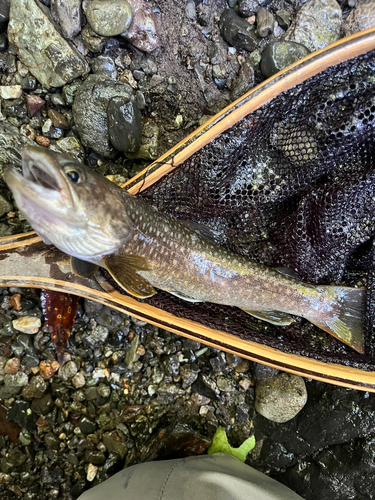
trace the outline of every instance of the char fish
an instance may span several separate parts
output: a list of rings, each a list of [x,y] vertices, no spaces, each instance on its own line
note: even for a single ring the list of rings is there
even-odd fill
[[[202,301],[238,307],[258,318],[279,325],[291,324],[294,316],[300,316],[344,342],[360,353],[364,353],[364,337],[363,330],[365,289],[334,286],[314,286],[281,273],[277,270],[258,264],[218,246],[208,229],[195,228],[158,211],[144,201],[133,197],[91,169],[74,161],[69,157],[34,146],[27,146],[22,153],[22,174],[12,167],[5,171],[5,180],[12,191],[18,206],[37,233],[46,244],[53,244],[62,251],[70,255],[74,272],[82,276],[91,276],[100,266],[104,267],[125,291],[138,298],[148,298],[161,289],[190,301]]]

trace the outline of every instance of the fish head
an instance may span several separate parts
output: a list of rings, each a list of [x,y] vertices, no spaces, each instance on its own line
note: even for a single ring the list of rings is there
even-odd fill
[[[124,202],[124,194],[120,188],[93,170],[73,160],[68,156],[36,146],[28,146],[22,150],[22,173],[10,166],[5,170],[4,178],[13,194],[17,205],[33,228],[46,244],[53,244],[62,251],[80,259],[95,263],[100,261],[102,256],[115,252],[132,236],[133,227],[127,214]]]

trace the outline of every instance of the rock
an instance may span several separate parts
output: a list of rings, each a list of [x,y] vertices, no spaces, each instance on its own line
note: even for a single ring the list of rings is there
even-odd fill
[[[282,372],[275,376],[267,382],[256,385],[256,390],[255,409],[266,418],[274,422],[283,423],[289,421],[297,415],[307,402],[307,392],[305,383],[302,377]]]
[[[217,379],[217,386],[220,391],[229,392],[231,392],[235,390],[235,387],[233,382],[230,378],[222,376],[219,376]]]
[[[14,357],[10,359],[9,359],[6,364],[5,367],[5,372],[9,374],[14,374],[18,372],[20,365],[20,359],[18,358]]]
[[[114,98],[109,101],[107,110],[110,141],[116,149],[125,153],[134,153],[139,150],[141,143],[141,138],[142,128],[141,124],[142,118],[136,103],[128,98]]]
[[[212,11],[209,5],[207,5],[202,2],[203,3],[198,4],[196,9],[197,11],[197,19],[200,25],[205,27],[209,26],[210,21],[212,17],[211,11],[212,13]]]
[[[253,88],[255,80],[254,79],[254,68],[251,60],[249,55],[243,63],[236,77],[233,82],[232,86],[231,95],[231,99],[234,100],[238,99],[252,88]]]
[[[8,47],[8,39],[5,33],[1,33],[0,36],[0,53],[2,53],[6,51]]]
[[[193,0],[189,0],[186,4],[185,9],[185,14],[188,19],[194,20],[196,17],[196,8],[195,3]]]
[[[20,84],[23,90],[30,91],[32,91],[36,89],[36,87],[37,83],[36,78],[31,75],[27,75],[26,77],[22,78]]]
[[[244,49],[248,51],[252,51],[256,49],[258,45],[258,40],[254,31],[254,29],[248,22],[237,15],[233,9],[225,9],[221,16],[219,24],[222,37],[230,45],[240,49]]]
[[[58,128],[54,127],[51,119],[47,119],[43,124],[42,128],[42,132],[44,136],[50,139],[58,139],[62,137],[63,135],[63,130]]]
[[[54,20],[60,25],[64,38],[71,40],[81,32],[82,19],[81,0],[51,0],[51,13]]]
[[[91,463],[90,462],[87,469],[87,473],[86,477],[88,482],[92,482],[95,478],[98,471],[98,467]]]
[[[39,318],[32,316],[23,316],[12,321],[13,328],[24,333],[29,334],[34,334],[38,332],[41,325],[41,321]]]
[[[42,136],[36,136],[35,140],[37,144],[44,147],[48,147],[49,146],[51,141],[50,140],[49,138]]]
[[[45,444],[47,448],[57,450],[61,449],[60,448],[60,443],[61,443],[58,437],[52,432],[49,432],[45,435],[44,440]]]
[[[82,372],[77,372],[72,379],[72,382],[75,388],[80,388],[84,386],[85,386],[86,382],[85,378]]]
[[[39,367],[41,375],[43,379],[47,380],[51,378],[58,370],[60,367],[59,363],[56,361],[52,361],[46,360],[48,361],[41,361]]]
[[[43,86],[48,88],[62,86],[76,78],[89,72],[89,67],[83,57],[61,37],[53,21],[48,9],[34,0],[10,0],[10,19],[8,27],[8,35],[10,42],[15,45],[20,59]]]
[[[3,101],[2,109],[3,113],[5,116],[22,118],[27,118],[27,108],[23,100],[21,99],[11,99],[13,100],[8,100],[4,102]]]
[[[4,196],[0,194],[0,217],[1,217],[12,210],[13,210],[13,206]]]
[[[131,343],[131,347],[129,351],[128,350],[126,354],[125,361],[126,365],[131,369],[134,363],[139,359],[139,354],[138,356],[137,351],[139,344],[139,335],[135,335]]]
[[[240,15],[246,18],[250,17],[251,15],[255,13],[262,7],[264,7],[271,3],[271,0],[239,0],[238,5],[238,11]]]
[[[121,35],[133,45],[140,50],[149,53],[159,47],[159,39],[156,24],[156,20],[151,8],[150,4],[142,0],[128,0],[132,10],[132,21],[128,29]]]
[[[11,422],[17,423],[21,427],[26,430],[31,431],[36,428],[36,423],[38,416],[31,410],[28,402],[18,400],[13,403],[12,407],[8,411],[7,416],[7,420]]]
[[[6,29],[8,24],[9,18],[9,9],[10,5],[9,4],[9,0],[1,0],[0,3],[0,33],[2,33],[7,30]]]
[[[356,7],[352,10],[347,18],[343,24],[343,28],[346,36],[374,27],[375,27],[375,0],[371,0],[369,1],[364,1],[356,5]]]
[[[290,24],[291,20],[291,16],[289,12],[285,10],[279,10],[277,11],[276,12],[276,19],[279,25],[283,30],[287,30]]]
[[[266,78],[272,76],[288,66],[299,60],[309,54],[309,50],[305,46],[295,42],[287,41],[276,41],[269,43],[263,52],[261,62],[261,71]]]
[[[70,156],[77,161],[82,162],[85,156],[84,148],[76,137],[72,136],[69,136],[58,140],[52,145],[51,143],[50,149],[54,151],[59,152],[66,154]]]
[[[48,116],[51,120],[54,127],[59,128],[65,130],[69,130],[70,126],[69,122],[66,117],[57,111],[49,108],[48,112]]]
[[[77,91],[73,106],[73,116],[82,142],[85,146],[90,147],[96,152],[108,158],[114,157],[114,150],[110,142],[107,109],[109,101],[114,97],[130,98],[132,95],[132,91],[131,87],[125,84],[111,80],[100,75],[90,75]]]
[[[257,14],[257,34],[263,38],[268,36],[272,34],[274,30],[275,21],[272,13],[265,9],[266,8],[261,8]]]
[[[45,100],[38,96],[37,95],[27,94],[26,97],[26,101],[28,109],[30,116],[31,117],[35,116],[37,112],[45,106]]]
[[[80,419],[79,423],[79,427],[81,431],[84,435],[88,435],[93,433],[95,432],[97,428],[97,424],[86,416],[82,416]]]
[[[87,49],[94,53],[102,51],[108,39],[99,35],[92,30],[88,23],[86,24],[82,30],[81,34],[82,40]]]
[[[336,0],[308,0],[297,14],[295,19],[285,34],[285,40],[299,43],[307,47],[310,51],[314,51],[323,48],[337,40],[340,36],[340,32],[342,20],[342,12],[340,7]]]
[[[141,158],[148,160],[155,160],[158,156],[158,148],[160,131],[156,123],[153,120],[149,119],[142,125],[142,132],[141,145],[139,149],[136,153],[127,152],[126,155],[130,159]]]
[[[36,414],[41,415],[47,415],[52,409],[54,405],[54,402],[50,393],[48,393],[39,398],[35,398],[33,399],[31,404],[31,408]]]
[[[23,388],[22,393],[23,397],[27,399],[31,399],[38,398],[42,397],[45,392],[47,388],[47,385],[44,379],[39,375],[35,375],[37,376],[32,377],[29,383]]]
[[[130,25],[132,18],[132,8],[126,0],[92,0],[86,8],[86,14],[88,22],[93,31],[102,36],[116,36],[126,31]]]
[[[25,372],[20,372],[20,371],[14,374],[5,374],[4,379],[4,385],[0,387],[0,399],[7,399],[15,396],[21,392],[22,388],[28,384],[28,377]]]
[[[15,73],[16,71],[16,63],[15,56],[8,51],[7,51],[3,53],[0,53],[0,68],[2,71],[6,71],[10,73]]]
[[[182,388],[185,389],[189,387],[197,380],[199,371],[199,369],[196,365],[195,367],[189,364],[185,364],[180,367],[180,373],[182,380]]]
[[[78,368],[75,362],[73,361],[69,361],[63,365],[59,371],[59,374],[63,380],[67,381],[68,380],[75,376],[78,370]]]
[[[110,56],[100,55],[92,60],[91,66],[93,74],[100,74],[109,78],[116,80],[117,74],[116,66],[114,60]],[[122,83],[127,83],[126,81]]]
[[[103,442],[109,452],[114,452],[118,454],[123,460],[127,452],[127,446],[124,437],[120,435],[115,431],[114,431],[103,434]]]
[[[21,85],[14,85],[12,86],[0,86],[0,97],[4,99],[17,99],[21,97],[22,95],[22,89]]]

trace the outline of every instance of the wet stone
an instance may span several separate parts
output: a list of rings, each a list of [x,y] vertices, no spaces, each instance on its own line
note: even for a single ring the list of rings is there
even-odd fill
[[[28,94],[27,96],[26,94],[26,100],[29,113],[31,117],[35,116],[37,112],[43,108],[45,104],[45,100],[40,97],[36,95],[32,95]]]
[[[43,396],[40,398],[34,398],[31,404],[31,408],[36,414],[41,415],[46,415],[52,410],[54,403],[52,397],[50,393],[48,393]]]
[[[27,385],[28,381],[28,376],[23,372],[18,372],[14,374],[5,374],[4,379],[4,385],[0,387],[0,399],[7,399],[11,397],[15,396],[20,393],[23,387]]]
[[[22,93],[22,89],[21,85],[13,85],[11,86],[0,86],[0,97],[4,99],[17,99],[21,97]]]
[[[254,67],[250,55],[243,63],[232,85],[231,95],[231,99],[234,100],[238,99],[252,88],[253,88],[255,80],[254,71]]]
[[[59,375],[61,376],[63,380],[68,380],[75,376],[78,370],[78,368],[75,362],[73,361],[69,361],[63,365],[59,371]]]
[[[334,42],[339,38],[342,20],[342,12],[340,7],[336,0],[308,0],[297,14],[295,19],[285,34],[285,40],[296,42],[305,46],[311,51],[319,50]]]
[[[85,462],[90,463],[94,465],[100,466],[104,464],[106,459],[105,454],[99,451],[92,451],[86,450],[85,455],[85,459],[84,457]]]
[[[272,13],[265,8],[261,8],[257,14],[257,32],[259,36],[263,38],[268,36],[272,34],[274,30],[275,21]]]
[[[25,104],[23,100],[21,99],[14,99],[12,100],[8,100],[2,103],[2,111],[4,115],[10,117],[27,118],[27,109]]]
[[[285,10],[280,10],[276,11],[276,19],[279,25],[283,30],[287,30],[291,22],[291,16],[289,12]]]
[[[48,432],[45,436],[44,441],[48,449],[59,450],[60,448],[60,441],[58,437],[52,432]]]
[[[39,363],[39,358],[35,355],[26,354],[23,358],[22,361],[25,365],[31,368],[37,367]]]
[[[20,365],[20,359],[15,357],[8,360],[5,366],[5,372],[9,374],[14,374],[18,372]]]
[[[81,0],[51,0],[51,13],[55,21],[60,25],[64,38],[71,40],[80,33],[81,29],[82,19]]]
[[[12,321],[13,328],[24,333],[29,334],[34,334],[38,332],[41,325],[41,321],[39,318],[32,316],[23,316]]]
[[[116,453],[123,459],[125,456],[128,449],[124,437],[115,431],[103,434],[103,442],[108,451]]]
[[[217,386],[220,391],[227,392],[231,392],[235,390],[235,387],[233,382],[230,378],[222,376],[219,376],[217,379]]]
[[[264,76],[268,78],[273,75],[309,54],[309,50],[305,46],[295,42],[287,41],[274,41],[267,45],[262,55],[261,66],[261,70]]]
[[[75,388],[79,388],[83,387],[86,383],[85,377],[84,376],[82,372],[79,372],[75,374],[72,379],[72,382]]]
[[[93,74],[101,74],[110,78],[115,79],[117,78],[117,73],[116,66],[113,59],[109,56],[100,55],[92,60],[91,67]]]
[[[307,392],[305,383],[302,377],[281,372],[267,382],[261,384],[257,383],[256,390],[255,409],[266,418],[275,422],[282,423],[292,419],[298,414],[307,402]]]
[[[221,351],[217,356],[210,358],[209,362],[212,367],[213,371],[216,373],[222,373],[226,367],[226,363],[225,354]]]
[[[59,128],[63,130],[69,130],[70,127],[69,122],[66,117],[57,111],[52,109],[48,110],[48,115],[51,120],[53,125],[55,128]]]
[[[1,217],[12,210],[13,209],[13,205],[1,194],[0,195],[0,217]]]
[[[128,0],[132,10],[132,20],[130,25],[126,31],[122,33],[122,36],[138,49],[145,52],[149,53],[156,49],[159,45],[159,39],[156,24],[156,19],[152,9],[151,5],[143,0]]]
[[[21,81],[20,84],[23,90],[30,91],[32,91],[36,89],[37,83],[36,78],[31,75],[29,75],[21,79]]]
[[[81,431],[84,435],[88,435],[93,433],[95,432],[97,428],[97,424],[86,416],[82,416],[80,419],[79,423],[79,427]]]
[[[58,139],[62,137],[64,133],[62,129],[53,126],[53,123],[51,119],[47,119],[44,123],[42,127],[42,130],[43,136],[49,139]]]
[[[126,0],[92,0],[88,5],[86,9],[86,14],[88,22],[93,31],[102,36],[114,36],[119,35],[127,30],[132,20],[132,8]]]
[[[87,49],[94,53],[101,52],[103,49],[108,39],[99,35],[93,31],[89,24],[86,24],[83,28],[81,34],[82,40]]]
[[[5,33],[1,33],[0,36],[0,53],[2,53],[6,51],[8,47],[8,39]]]
[[[7,419],[11,422],[16,423],[21,427],[26,430],[31,431],[36,428],[36,422],[39,416],[32,411],[31,411],[29,403],[24,401],[17,400],[13,403],[12,407],[8,411],[7,415]]]
[[[0,3],[0,33],[3,33],[6,29],[8,24],[9,18],[9,4],[10,4],[9,0],[1,0]]]
[[[62,37],[53,21],[48,9],[33,0],[11,0],[10,20],[8,27],[8,35],[10,42],[15,45],[20,59],[43,86],[48,87],[59,87],[88,72],[89,68],[83,57],[70,45]]]
[[[45,392],[47,388],[47,385],[45,381],[40,375],[35,375],[37,376],[32,377],[30,381],[23,389],[22,394],[24,398],[29,399],[37,398],[41,398]]]
[[[110,100],[108,107],[108,115],[109,133],[111,142],[117,150],[127,153],[135,153],[140,148],[141,142],[141,115],[137,106],[134,101],[122,98],[115,98]]]
[[[375,3],[373,0],[371,1],[358,3],[355,7],[350,13],[343,25],[343,28],[346,36],[375,27]]]
[[[228,44],[237,48],[242,48],[249,51],[252,51],[256,49],[258,44],[258,40],[253,28],[248,22],[237,15],[233,9],[226,9],[220,17],[220,25],[221,35]]]

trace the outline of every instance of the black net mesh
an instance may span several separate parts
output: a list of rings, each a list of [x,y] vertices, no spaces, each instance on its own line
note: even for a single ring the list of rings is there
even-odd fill
[[[366,54],[328,69],[280,95],[227,130],[186,161],[170,174],[141,194],[157,208],[178,218],[204,223],[219,232],[224,246],[262,264],[292,268],[300,278],[312,283],[368,284],[366,355],[361,356],[304,320],[299,320],[288,327],[276,327],[257,320],[236,309],[209,304],[189,304],[161,292],[146,302],[178,315],[198,321],[205,325],[291,352],[326,360],[374,369],[372,331],[374,312],[374,256],[371,239],[375,232],[374,118],[375,114],[375,50]]]

